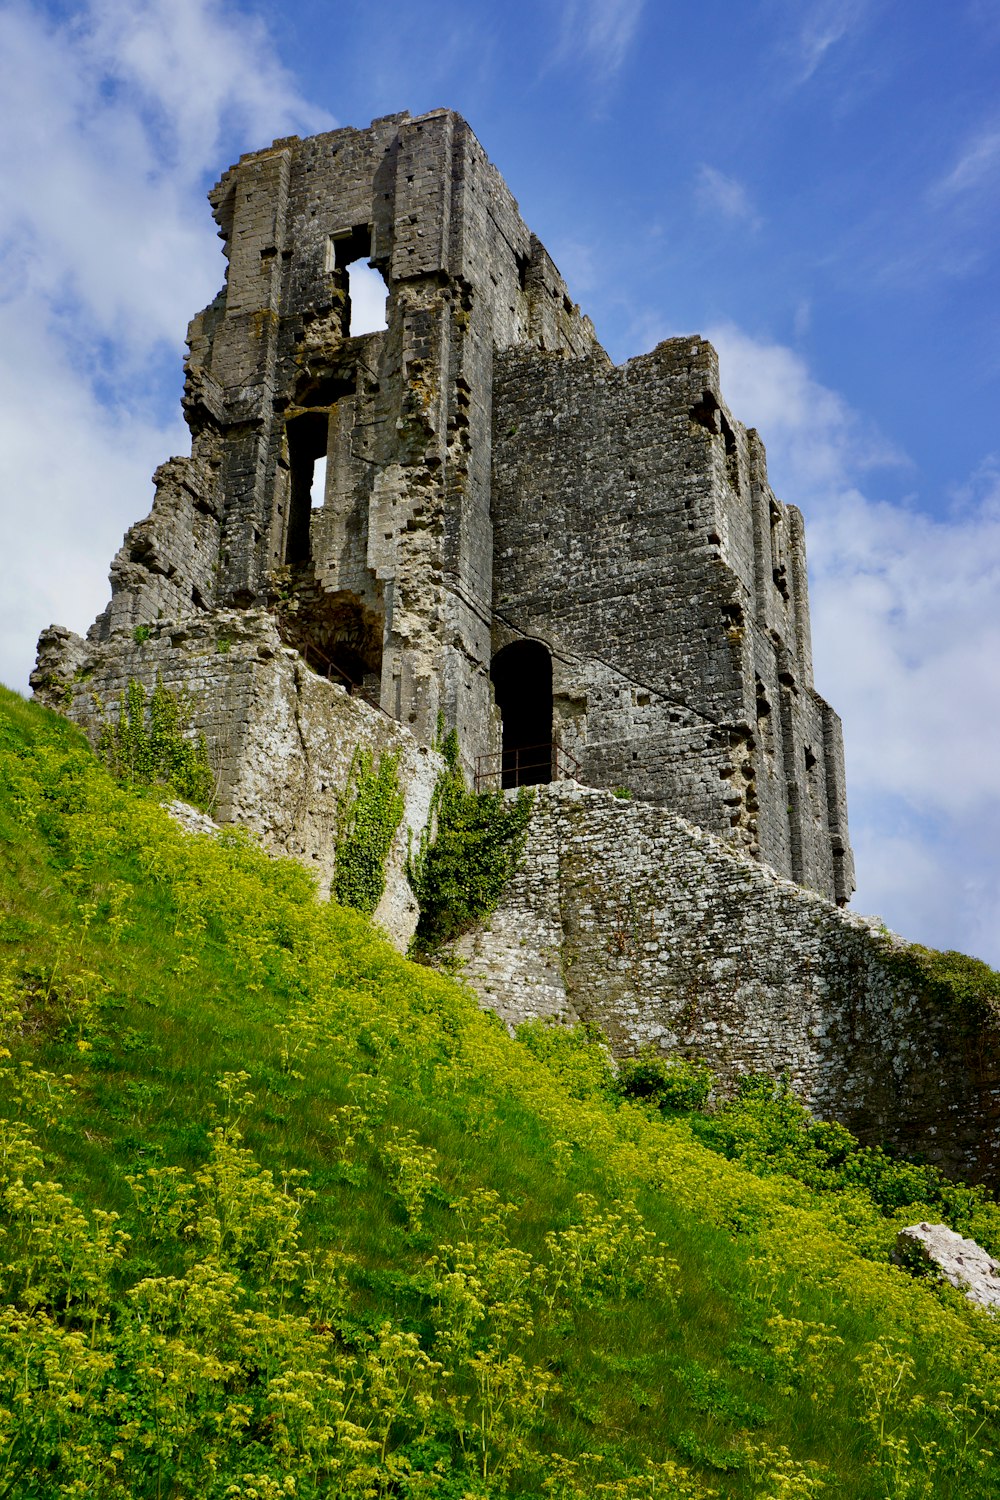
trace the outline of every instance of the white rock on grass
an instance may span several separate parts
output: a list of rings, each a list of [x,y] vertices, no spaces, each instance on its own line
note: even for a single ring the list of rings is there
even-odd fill
[[[937,1269],[942,1277],[976,1304],[988,1308],[1000,1306],[1000,1264],[974,1241],[965,1238],[945,1225],[922,1222],[899,1231],[896,1242],[896,1258],[905,1264],[910,1263],[918,1256]]]
[[[207,814],[187,803],[180,800],[172,800],[163,804],[164,810],[189,833],[218,833],[221,827]]]

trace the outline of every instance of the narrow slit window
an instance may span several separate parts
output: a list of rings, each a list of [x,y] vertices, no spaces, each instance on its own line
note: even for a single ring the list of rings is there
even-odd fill
[[[329,415],[324,411],[300,415],[289,421],[286,430],[289,470],[289,500],[284,561],[291,566],[308,563],[311,553],[311,512],[323,503]]]

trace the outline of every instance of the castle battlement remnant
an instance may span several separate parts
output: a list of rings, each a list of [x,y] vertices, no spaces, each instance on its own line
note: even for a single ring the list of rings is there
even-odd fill
[[[209,195],[229,264],[224,290],[190,325],[184,405],[193,451],[160,467],[152,514],[130,530],[112,566],[112,601],[88,637],[98,649],[157,622],[262,606],[272,610],[282,640],[312,668],[361,691],[425,745],[453,727],[469,774],[545,782],[564,773],[663,804],[840,903],[853,891],[839,719],[813,689],[802,516],[770,491],[762,442],[726,410],[714,349],[699,337],[675,338],[615,368],[467,123],[441,109],[414,119],[403,113],[308,139],[282,139],[231,167]],[[387,328],[352,338],[349,267],[361,257],[383,275]],[[60,670],[51,638],[36,682],[42,694]]]

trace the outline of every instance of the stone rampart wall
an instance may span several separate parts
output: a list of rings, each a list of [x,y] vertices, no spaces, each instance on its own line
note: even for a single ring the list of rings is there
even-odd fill
[[[977,1178],[992,1177],[1000,1160],[1000,1038],[997,1017],[983,1008],[946,1002],[913,984],[894,959],[905,946],[873,921],[845,911],[661,808],[566,782],[538,790],[524,859],[490,927],[458,944],[469,978],[483,999],[513,1025],[533,1014],[597,1022],[619,1056],[649,1046],[705,1059],[729,1086],[744,1072],[788,1073],[796,1090],[821,1117],[839,1119],[861,1136],[929,1157],[951,1171]]]

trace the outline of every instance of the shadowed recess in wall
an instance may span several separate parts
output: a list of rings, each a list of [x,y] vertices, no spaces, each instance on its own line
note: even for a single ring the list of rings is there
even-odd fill
[[[502,719],[502,745],[501,784],[503,788],[548,783],[552,778],[552,665],[550,653],[540,641],[523,640],[515,642],[502,649],[493,659],[491,673],[497,705]]]

